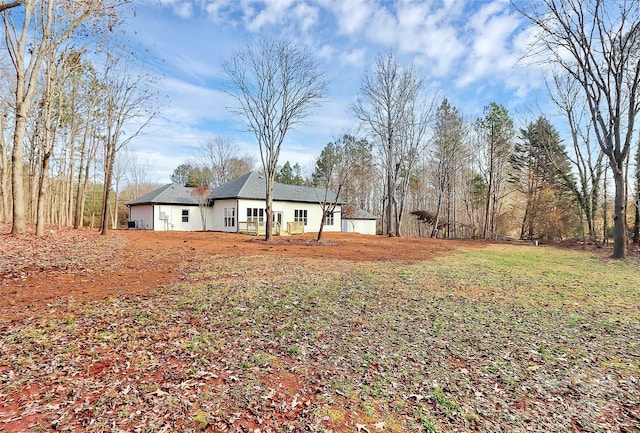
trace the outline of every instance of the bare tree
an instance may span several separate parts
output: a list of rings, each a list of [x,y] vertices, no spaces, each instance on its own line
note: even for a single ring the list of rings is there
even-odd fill
[[[563,70],[579,83],[587,104],[597,140],[608,161],[612,171],[615,188],[614,211],[614,244],[612,258],[625,258],[627,245],[626,200],[626,186],[625,167],[634,139],[636,117],[640,111],[639,87],[640,83],[640,2],[634,1],[578,0],[542,0],[535,3],[528,3],[519,9],[541,33],[534,46],[549,62]]]
[[[433,167],[434,183],[436,191],[436,209],[434,215],[433,229],[430,237],[437,237],[443,203],[447,203],[447,215],[446,227],[450,226],[452,213],[451,208],[455,199],[453,195],[456,176],[455,170],[462,149],[464,134],[463,120],[457,108],[451,106],[445,97],[436,113],[436,122],[434,130],[434,143],[431,161]]]
[[[98,132],[103,124],[102,117],[100,111],[94,108],[99,104],[99,93],[95,91],[89,93],[87,97],[85,111],[85,124],[83,133],[78,146],[79,157],[75,196],[75,206],[73,226],[77,229],[83,226],[86,198],[89,187],[91,168],[94,163],[100,144],[100,138]],[[96,91],[99,87],[96,77],[92,77],[86,85],[90,88]]]
[[[591,122],[587,120],[586,105],[580,95],[579,84],[568,75],[556,72],[552,76],[552,81],[548,85],[552,100],[557,105],[567,121],[571,135],[572,153],[565,152],[567,157],[577,172],[577,183],[573,184],[571,188],[586,223],[589,239],[593,242],[598,241],[595,227],[595,220],[599,206],[602,181],[604,171],[603,164],[604,155],[599,146],[594,147],[592,143],[592,134],[593,128]]]
[[[149,178],[149,170],[150,166],[148,160],[142,160],[140,157],[140,152],[130,148],[126,150],[130,161],[129,168],[126,175],[126,179],[125,187],[123,191],[123,200],[131,200],[150,192],[158,186]]]
[[[498,226],[497,219],[506,181],[506,170],[510,156],[512,144],[511,140],[514,136],[513,123],[505,107],[494,102],[484,108],[484,116],[476,120],[476,130],[483,146],[484,154],[484,174],[487,188],[484,205],[484,221],[482,233],[483,238],[497,236]]]
[[[4,25],[7,50],[15,71],[15,113],[12,149],[12,185],[13,207],[12,234],[21,234],[26,232],[23,165],[24,147],[27,119],[31,111],[39,76],[46,57],[53,56],[57,47],[65,41],[70,39],[81,25],[90,18],[99,16],[104,10],[106,0],[96,0],[84,2],[60,3],[54,0],[24,0],[24,6],[16,16],[18,23],[14,20],[11,9],[6,9],[2,14]]]
[[[237,53],[222,64],[232,83],[228,93],[237,101],[238,105],[231,108],[232,112],[240,115],[258,142],[262,164],[266,180],[266,240],[272,240],[273,216],[272,208],[274,183],[278,170],[278,160],[282,144],[289,130],[304,119],[325,94],[326,82],[309,50],[296,48],[292,42],[262,39],[254,43],[248,43],[245,50]]]
[[[352,170],[358,159],[358,153],[363,145],[354,137],[345,133],[342,137],[329,143],[325,146],[316,162],[315,170],[312,176],[314,183],[319,187],[322,194],[319,201],[322,209],[322,218],[317,236],[316,241],[320,242],[325,224],[328,218],[332,217],[335,210],[339,202],[342,191],[348,184],[353,173]]]
[[[418,76],[412,66],[407,71],[418,79],[414,83],[416,87],[414,97],[407,100],[404,114],[399,135],[398,152],[398,162],[395,175],[397,182],[396,188],[397,196],[394,201],[395,215],[395,232],[398,237],[402,235],[402,223],[412,178],[414,177],[416,167],[427,147],[427,132],[435,112],[435,97],[427,102],[422,93],[422,77]]]
[[[200,157],[203,168],[209,169],[211,173],[211,180],[210,187],[215,188],[231,180],[231,165],[234,160],[238,158],[236,147],[232,140],[227,137],[221,136],[217,136],[212,139],[200,145]]]
[[[385,216],[387,235],[401,235],[393,230],[400,230],[399,219],[402,215],[406,190],[402,181],[407,182],[411,170],[422,147],[426,121],[430,116],[430,110],[423,112],[424,106],[419,103],[424,85],[424,78],[415,69],[413,65],[403,69],[393,54],[389,54],[376,60],[376,68],[372,75],[366,75],[361,86],[359,96],[353,107],[356,117],[362,121],[374,139],[380,153],[385,180],[386,199]],[[400,202],[396,193],[399,189],[401,191]],[[394,219],[393,209],[397,210]]]
[[[17,0],[9,2],[4,2],[4,1],[0,3],[0,12],[25,4],[25,0]]]
[[[206,217],[207,213],[207,208],[211,194],[211,189],[207,184],[203,184],[193,188],[191,191],[191,195],[197,200],[201,218],[202,230],[205,231],[207,230],[207,221]]]
[[[132,140],[139,135],[155,115],[154,99],[155,95],[149,87],[150,77],[146,75],[133,72],[128,58],[109,55],[105,63],[103,71],[103,77],[100,81],[101,101],[105,127],[103,143],[104,173],[103,205],[101,215],[100,233],[104,235],[108,232],[107,216],[116,159],[117,154]],[[131,132],[126,133],[124,125],[129,125]]]
[[[230,181],[248,172],[253,170],[256,165],[256,162],[254,157],[247,155],[241,157],[235,157],[230,160],[229,164],[228,175]]]

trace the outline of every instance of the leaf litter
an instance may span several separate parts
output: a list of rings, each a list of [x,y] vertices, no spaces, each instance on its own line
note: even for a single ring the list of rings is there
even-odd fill
[[[168,255],[177,256],[173,282],[141,294],[127,293],[64,304],[35,306],[29,315],[0,314],[0,431],[213,431],[246,432],[306,431],[329,432],[541,432],[554,431],[597,432],[640,432],[640,303],[637,292],[604,280],[590,287],[589,275],[566,282],[552,278],[540,280],[518,270],[502,275],[490,268],[463,267],[466,260],[513,246],[494,246],[428,261],[358,261],[296,255],[256,252],[252,254],[174,246],[162,255],[162,238],[155,238],[159,245],[147,257],[151,264],[167,263]],[[68,243],[53,240],[48,254],[17,253],[34,279],[58,271],[61,262],[74,263],[76,272],[94,273],[106,251],[112,255],[112,272],[132,257],[114,260],[128,243],[120,232],[104,239],[89,233],[68,236]],[[640,281],[637,269],[632,262],[625,269],[630,285]],[[577,299],[585,295],[583,302],[567,301],[567,293]]]

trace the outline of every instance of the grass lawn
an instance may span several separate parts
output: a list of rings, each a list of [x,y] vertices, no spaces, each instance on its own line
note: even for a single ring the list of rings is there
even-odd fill
[[[48,314],[0,323],[0,431],[109,431],[394,432],[640,432],[640,268],[637,260],[619,261],[597,258],[589,253],[546,247],[491,245],[481,249],[461,249],[427,262],[361,262],[252,255],[237,257],[200,253],[180,265],[181,281],[150,296],[127,296],[64,306],[50,305]]]

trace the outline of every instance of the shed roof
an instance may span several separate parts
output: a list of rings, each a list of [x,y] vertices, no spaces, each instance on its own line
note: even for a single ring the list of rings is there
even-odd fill
[[[374,215],[366,211],[359,208],[353,207],[349,207],[343,211],[342,218],[343,220],[347,219],[358,220],[376,220],[379,218]]]
[[[192,188],[183,186],[175,183],[171,183],[164,186],[142,196],[128,202],[127,205],[156,204],[166,204],[189,205],[198,205],[198,199],[191,194]]]

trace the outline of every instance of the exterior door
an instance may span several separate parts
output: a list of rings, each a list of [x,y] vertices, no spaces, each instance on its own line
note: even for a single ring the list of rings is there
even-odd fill
[[[282,228],[283,212],[274,212],[274,227],[273,229],[276,234],[280,234]]]

